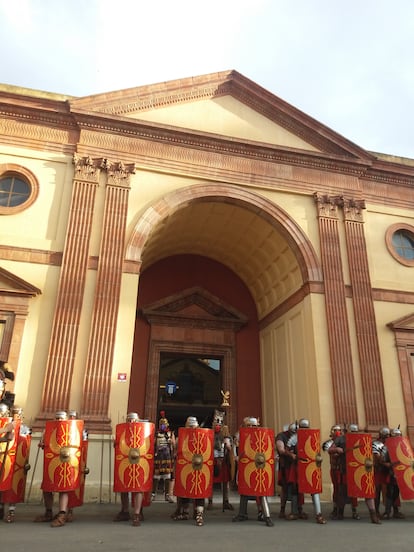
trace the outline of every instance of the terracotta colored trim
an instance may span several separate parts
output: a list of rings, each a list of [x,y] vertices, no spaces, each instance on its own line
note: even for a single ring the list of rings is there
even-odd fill
[[[55,411],[69,408],[70,393],[84,292],[89,255],[89,245],[91,233],[96,191],[99,179],[100,169],[90,158],[75,159],[75,171],[65,247],[63,255],[61,271],[49,349],[48,360],[44,377],[44,386],[41,407],[41,412],[38,417],[39,421],[53,416]]]
[[[21,262],[26,262],[32,264],[42,264],[54,266],[60,266],[62,262],[62,253],[60,252],[51,251],[3,245],[0,245],[0,259],[7,260],[11,260]]]
[[[387,230],[385,236],[385,240],[388,251],[395,260],[401,264],[408,267],[414,267],[414,260],[405,259],[396,253],[395,247],[392,240],[394,233],[400,230],[404,230],[408,231],[412,235],[414,235],[414,226],[409,224],[403,223],[397,223],[390,226]]]
[[[154,227],[165,217],[169,216],[184,205],[190,202],[210,201],[216,199],[240,206],[257,214],[274,227],[284,237],[296,256],[304,282],[322,282],[322,270],[317,256],[311,243],[300,227],[296,223],[286,212],[273,203],[259,195],[238,187],[221,184],[216,184],[215,186],[197,185],[174,191],[166,195],[148,208],[142,216],[133,231],[127,244],[125,260],[130,261],[140,262],[142,250]]]
[[[357,423],[358,417],[355,382],[353,372],[350,335],[347,315],[346,298],[339,236],[338,203],[337,198],[333,198],[320,194],[315,194],[315,200],[318,211],[318,218],[321,248],[321,256],[324,276],[326,315],[331,364],[333,398],[336,419],[348,423],[353,422]]]
[[[311,293],[324,293],[324,287],[322,283],[307,283],[294,293],[287,299],[259,321],[259,329],[262,330],[264,329],[289,311],[298,304],[302,302],[305,297]]]
[[[99,431],[110,432],[111,424],[108,414],[113,356],[114,350],[119,306],[128,204],[130,176],[134,171],[134,167],[125,167],[120,164],[109,168],[102,227],[102,239],[99,253],[97,279],[95,291],[92,318],[83,388],[82,415],[91,431]]]
[[[360,364],[360,370],[367,428],[375,431],[379,426],[387,425],[388,421],[383,378],[375,314],[372,295],[366,244],[363,224],[362,211],[365,207],[364,202],[344,199],[342,204],[344,213],[345,234],[352,291],[353,309],[355,319],[356,333]]]
[[[374,301],[378,301],[398,303],[405,304],[414,304],[414,292],[395,290],[387,289],[373,288],[372,293]]]
[[[25,181],[29,184],[31,191],[27,200],[22,204],[12,207],[6,207],[0,206],[0,215],[13,215],[22,212],[30,207],[37,199],[39,191],[39,184],[37,179],[33,173],[23,166],[16,164],[9,163],[7,164],[0,164],[0,178],[10,175],[21,176],[21,179]]]

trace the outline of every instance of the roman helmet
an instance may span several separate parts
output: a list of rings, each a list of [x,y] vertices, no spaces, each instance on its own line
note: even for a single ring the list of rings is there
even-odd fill
[[[134,423],[134,422],[138,422],[140,418],[139,417],[138,413],[134,412],[131,412],[127,414],[127,422]]]
[[[383,439],[390,437],[391,431],[389,427],[383,426],[385,427],[380,428],[379,433],[379,437]]]
[[[199,426],[197,418],[193,416],[188,416],[185,423],[185,427],[190,428],[198,428]]]

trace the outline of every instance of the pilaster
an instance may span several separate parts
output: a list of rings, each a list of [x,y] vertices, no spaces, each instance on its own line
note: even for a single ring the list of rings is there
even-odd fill
[[[318,211],[318,218],[320,238],[322,267],[324,276],[325,297],[332,376],[335,414],[337,422],[357,422],[358,417],[356,395],[352,361],[350,335],[347,316],[345,286],[341,254],[339,234],[338,208],[340,204],[340,198],[316,193],[314,197]]]
[[[125,238],[129,191],[130,187],[130,177],[135,171],[135,165],[124,165],[120,163],[109,164],[108,170],[102,231],[92,318],[83,390],[82,417],[87,422],[89,431],[111,433],[111,421],[108,416],[111,376],[120,293],[123,261],[125,249]]]
[[[57,410],[69,409],[70,394],[79,326],[88,264],[89,248],[96,192],[99,180],[100,170],[105,162],[101,159],[94,160],[89,157],[80,157],[75,155],[73,159],[75,170],[71,202],[56,302],[46,369],[44,376],[44,386],[41,405],[41,410],[34,425],[41,425],[44,420],[52,418]]]
[[[360,368],[364,401],[367,430],[377,430],[379,426],[387,425],[387,413],[379,347],[372,292],[364,230],[363,213],[365,206],[364,201],[343,198],[345,232],[353,301],[356,332],[360,363]]]

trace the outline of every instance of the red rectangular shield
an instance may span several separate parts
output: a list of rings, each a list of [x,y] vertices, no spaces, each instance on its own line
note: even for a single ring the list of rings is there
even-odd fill
[[[370,434],[360,433],[346,433],[346,472],[348,492],[348,496],[358,498],[375,498],[375,489],[373,463],[372,442],[372,438]]]
[[[322,492],[322,472],[321,468],[322,462],[320,438],[320,429],[311,429],[299,428],[297,432],[298,444],[297,442],[298,474],[298,487],[300,492],[306,494],[317,494]]]
[[[240,435],[238,472],[238,490],[240,495],[255,496],[273,496],[275,487],[274,434],[274,430],[267,428],[255,427],[243,428],[240,428]]]
[[[388,438],[385,443],[388,450],[391,461],[393,465],[393,470],[399,487],[401,498],[404,500],[414,500],[414,464],[413,451],[409,439],[406,437],[399,436]]]
[[[22,503],[25,499],[25,493],[27,474],[29,463],[29,459],[31,440],[31,434],[19,435],[17,437],[16,455],[12,480],[10,488],[2,493],[2,501],[5,503]]]
[[[85,483],[87,471],[87,463],[88,443],[88,439],[83,439],[81,449],[80,468],[80,472],[79,487],[74,491],[70,491],[68,494],[68,508],[72,508],[82,506],[84,498]]]
[[[155,427],[153,423],[140,421],[138,422],[127,422],[116,425],[115,448],[114,481],[113,488],[114,492],[142,492],[151,491],[153,482],[154,458],[154,437]]]
[[[20,429],[20,423],[19,421],[15,423],[12,440],[0,443],[0,491],[4,491],[11,488],[16,457],[17,439]],[[13,419],[8,417],[4,417],[0,419],[0,428],[5,428]]]
[[[177,448],[176,469],[174,493],[177,497],[188,498],[193,499],[210,497],[212,495],[213,485],[213,430],[205,428],[179,428]]]
[[[43,473],[42,490],[52,492],[66,492],[75,490],[79,487],[80,481],[80,468],[81,446],[84,422],[81,420],[54,420],[52,421],[47,421],[44,434],[44,454]]]

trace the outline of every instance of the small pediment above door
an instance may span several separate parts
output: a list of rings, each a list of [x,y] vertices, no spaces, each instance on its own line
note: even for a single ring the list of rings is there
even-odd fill
[[[403,317],[392,322],[388,323],[388,327],[395,331],[400,331],[414,332],[414,313],[411,314]]]
[[[176,294],[169,296],[147,306],[142,308],[141,314],[151,324],[182,326],[199,327],[217,329],[230,329],[237,330],[247,323],[247,317],[233,307],[227,304],[217,297],[211,294],[202,288],[198,287],[193,287]]]
[[[41,290],[24,280],[10,272],[1,267],[0,268],[0,295],[8,295],[31,296],[35,296],[41,294]]]

